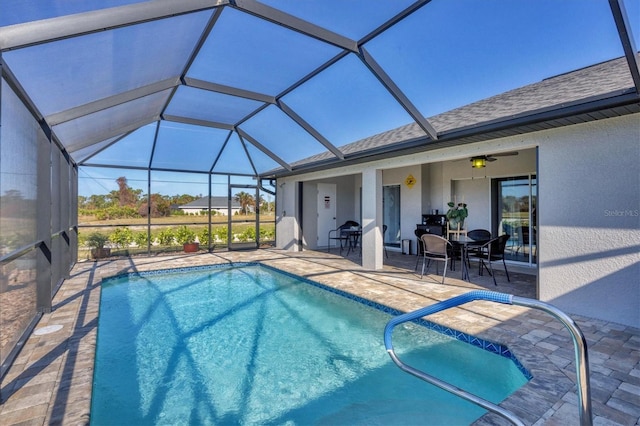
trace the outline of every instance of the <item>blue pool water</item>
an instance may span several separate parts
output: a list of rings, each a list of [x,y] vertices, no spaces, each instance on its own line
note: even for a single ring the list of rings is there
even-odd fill
[[[91,414],[91,425],[192,424],[247,425],[468,424],[483,414],[484,410],[404,373],[393,364],[384,348],[383,330],[391,315],[383,311],[263,266],[246,265],[241,267],[217,267],[181,273],[166,273],[119,277],[105,281],[102,288]],[[414,366],[497,403],[524,384],[527,379],[513,361],[415,324],[398,326],[394,334],[394,347],[401,358]]]

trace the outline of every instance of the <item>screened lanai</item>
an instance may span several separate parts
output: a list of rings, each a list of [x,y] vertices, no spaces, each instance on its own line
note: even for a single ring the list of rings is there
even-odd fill
[[[173,0],[46,1],[4,0],[0,4],[0,68],[2,72],[0,116],[0,252],[2,268],[0,287],[0,359],[4,374],[20,339],[32,328],[41,313],[51,311],[51,298],[76,261],[90,258],[89,234],[96,233],[110,237],[109,248],[121,255],[179,249],[177,232],[184,229],[196,235],[202,251],[276,245],[276,230],[285,213],[276,206],[278,179],[420,152],[429,152],[503,137],[637,113],[640,76],[637,53],[640,9],[637,1],[417,1]],[[548,94],[558,88],[553,97],[537,96],[546,84]]]

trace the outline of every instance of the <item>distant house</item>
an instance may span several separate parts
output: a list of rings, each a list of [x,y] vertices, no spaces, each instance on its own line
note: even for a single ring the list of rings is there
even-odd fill
[[[203,197],[187,204],[178,206],[178,208],[186,214],[200,214],[200,212],[207,212],[209,209],[209,197]],[[211,196],[211,210],[217,214],[226,216],[228,211],[228,198],[221,196]],[[241,212],[241,205],[235,200],[231,200],[231,215]]]

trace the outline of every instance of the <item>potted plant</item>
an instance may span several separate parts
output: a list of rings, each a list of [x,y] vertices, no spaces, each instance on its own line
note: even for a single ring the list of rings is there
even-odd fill
[[[177,229],[175,236],[178,243],[183,245],[184,252],[197,252],[199,249],[199,243],[195,241],[196,235],[194,231],[185,225],[184,225]]]
[[[93,259],[97,259],[109,257],[111,254],[111,249],[104,246],[109,240],[107,235],[97,232],[92,232],[87,238],[87,244],[91,250],[91,256]]]
[[[468,214],[467,203],[458,203],[457,206],[454,202],[450,202],[446,205],[448,205],[449,209],[446,214],[446,216],[449,225],[449,229],[453,230],[462,229],[464,228],[464,221]]]

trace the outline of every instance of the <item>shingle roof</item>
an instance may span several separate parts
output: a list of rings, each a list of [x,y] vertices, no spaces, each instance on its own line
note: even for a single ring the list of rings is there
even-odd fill
[[[634,91],[634,86],[625,58],[618,58],[546,79],[542,81],[519,88],[428,118],[429,121],[440,134],[497,120],[505,121],[511,118],[532,114],[544,110],[561,109],[579,101],[587,103],[592,97],[602,97],[603,92],[612,96]],[[346,155],[361,153],[412,141],[425,140],[426,136],[415,122],[339,147]],[[293,163],[294,167],[335,159],[330,153],[326,152]]]

